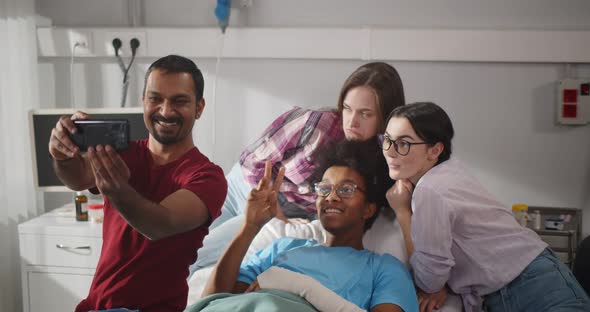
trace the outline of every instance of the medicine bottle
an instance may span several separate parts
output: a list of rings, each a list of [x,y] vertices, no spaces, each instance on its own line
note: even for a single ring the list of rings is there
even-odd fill
[[[540,230],[541,228],[541,223],[542,217],[539,211],[537,210],[535,210],[532,214],[533,228],[536,230]]]
[[[102,223],[104,215],[103,208],[104,210],[104,204],[100,203],[96,203],[92,204],[88,204],[88,218],[91,223]]]
[[[76,218],[77,221],[88,221],[88,209],[87,205],[88,199],[82,192],[76,192],[75,200]]]
[[[524,204],[513,204],[512,209],[513,213],[517,221],[521,226],[526,227],[527,225],[527,221],[529,220],[528,209],[528,205]]]

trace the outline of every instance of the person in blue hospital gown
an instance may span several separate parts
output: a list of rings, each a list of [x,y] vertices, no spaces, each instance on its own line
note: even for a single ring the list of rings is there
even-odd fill
[[[271,163],[267,163],[265,175],[257,187],[251,191],[247,203],[245,220],[211,275],[203,294],[207,295],[232,292],[241,293],[261,290],[257,279],[262,273],[276,267],[309,277],[347,301],[361,309],[374,312],[385,311],[418,311],[416,292],[409,273],[400,261],[388,254],[380,255],[364,249],[362,239],[365,231],[370,228],[379,212],[378,198],[383,198],[385,192],[374,157],[379,147],[373,142],[358,142],[344,141],[320,153],[318,171],[323,172],[320,180],[313,185],[317,195],[316,208],[321,224],[329,234],[325,245],[311,239],[281,238],[243,262],[244,256],[251,242],[266,222],[275,217],[278,210],[277,195],[285,170],[280,169],[275,182],[271,184]]]

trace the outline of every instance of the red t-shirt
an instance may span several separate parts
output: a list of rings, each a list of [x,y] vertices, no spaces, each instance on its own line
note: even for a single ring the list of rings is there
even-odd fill
[[[190,231],[155,241],[151,241],[131,227],[105,197],[102,252],[88,297],[77,306],[76,311],[83,311],[116,308],[138,309],[142,312],[157,311],[182,311],[186,306],[188,291],[187,279],[189,266],[196,261],[197,251],[202,245],[203,238],[208,232],[209,223]],[[195,193],[206,204],[212,221],[218,217],[227,192],[227,184],[222,169],[207,159],[196,147],[190,150],[177,160],[162,166],[154,166],[146,140],[136,142],[132,142],[128,150],[120,154],[131,171],[130,185],[145,198],[157,203],[161,202],[164,198],[180,189],[186,189]]]

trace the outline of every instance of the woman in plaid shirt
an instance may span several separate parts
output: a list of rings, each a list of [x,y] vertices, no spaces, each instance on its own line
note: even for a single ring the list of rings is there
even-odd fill
[[[248,194],[263,176],[266,159],[270,160],[273,166],[273,179],[281,166],[286,167],[285,176],[278,197],[282,212],[282,219],[292,218],[315,219],[316,215],[315,202],[316,196],[311,187],[318,179],[314,174],[316,166],[314,156],[320,147],[324,147],[343,139],[364,141],[373,139],[385,130],[385,119],[394,108],[405,104],[405,99],[402,81],[394,67],[382,62],[373,62],[361,66],[348,77],[341,89],[336,110],[314,110],[295,107],[280,116],[251,144],[242,152],[239,162],[235,164],[226,178],[228,182],[228,193],[220,216],[210,226],[210,234],[205,238],[203,247],[199,251],[198,259],[191,269],[191,274],[197,269],[215,263],[241,224]],[[376,160],[382,161],[385,167],[384,159],[376,154]]]

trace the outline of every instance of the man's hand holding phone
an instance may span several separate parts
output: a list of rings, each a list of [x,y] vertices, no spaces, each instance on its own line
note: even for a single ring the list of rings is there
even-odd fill
[[[83,162],[88,164],[90,178],[94,178],[94,186],[98,187],[102,194],[109,196],[118,193],[128,187],[130,172],[127,166],[115,149],[110,143],[112,142],[120,148],[126,148],[129,140],[128,122],[124,127],[120,127],[122,121],[99,121],[93,124],[89,119],[89,114],[79,111],[70,116],[62,116],[58,121],[52,131],[49,142],[49,153],[56,161],[65,161],[79,157]]]
[[[80,148],[74,144],[71,139],[71,135],[79,131],[73,121],[76,120],[86,120],[89,116],[83,112],[79,111],[70,116],[62,116],[57,122],[55,127],[52,131],[49,142],[49,154],[56,160],[61,161],[71,159],[77,156],[80,152]]]
[[[59,161],[73,158],[80,152],[86,152],[89,147],[95,147],[99,145],[105,146],[109,145],[113,147],[117,150],[124,150],[128,148],[129,136],[129,121],[124,119],[102,120],[90,120],[86,113],[78,111],[70,117],[66,116],[61,116],[52,132],[49,142],[49,152],[54,159]]]
[[[128,148],[130,131],[129,121],[126,119],[87,119],[83,120],[74,120],[73,122],[77,128],[77,132],[71,135],[71,140],[82,152],[86,152],[91,147],[95,147],[100,145],[105,146],[109,145],[118,151],[125,150]]]
[[[90,162],[95,179],[95,185],[104,196],[120,196],[128,192],[130,187],[128,183],[130,176],[130,171],[125,162],[115,150],[114,148],[108,145],[106,146],[99,145],[95,147],[89,147],[86,155]]]

